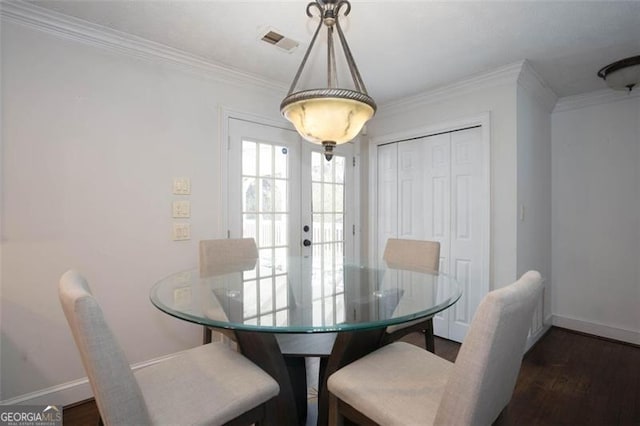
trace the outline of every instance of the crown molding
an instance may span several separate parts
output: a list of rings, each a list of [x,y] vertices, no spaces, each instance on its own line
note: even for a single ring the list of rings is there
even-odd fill
[[[382,105],[379,110],[379,115],[393,115],[401,112],[405,110],[440,102],[450,98],[465,95],[476,91],[501,85],[513,84],[515,85],[524,63],[524,61],[520,61],[498,68],[492,71],[470,77],[461,81],[434,89],[423,92],[416,95],[387,103]]]
[[[517,80],[518,86],[522,88],[530,94],[543,108],[550,113],[552,112],[558,100],[558,96],[553,91],[533,68],[527,59],[522,62],[522,68]]]
[[[245,72],[215,63],[208,60],[162,44],[66,15],[19,0],[13,1],[1,1],[0,6],[0,14],[3,20],[13,22],[63,38],[72,40],[143,60],[160,61],[204,72],[217,80],[227,83],[244,86],[249,85],[279,93],[286,92],[287,86],[283,83],[271,81],[250,73]]]
[[[609,103],[633,99],[640,97],[640,90],[630,92],[618,91],[610,89],[603,89],[600,90],[584,94],[560,98],[553,109],[553,113],[554,113],[583,108],[596,105]]]

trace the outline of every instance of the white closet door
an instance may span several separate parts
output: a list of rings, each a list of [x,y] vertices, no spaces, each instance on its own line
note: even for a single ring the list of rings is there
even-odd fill
[[[424,197],[422,193],[424,184],[424,148],[423,139],[398,143],[398,184],[397,188],[398,194],[398,222],[397,237],[403,239],[425,239],[425,224],[423,212]]]
[[[463,296],[453,307],[434,316],[434,334],[460,342],[464,339],[472,317],[481,299],[488,291],[488,282],[485,278],[486,272],[483,268],[487,254],[483,253],[484,239],[488,237],[483,232],[489,219],[486,215],[489,192],[483,177],[483,163],[482,128],[478,127],[378,147],[378,197],[377,204],[378,232],[377,239],[378,258],[381,259],[388,238],[401,238],[439,241],[441,245],[440,260],[440,270],[456,277],[462,287]]]
[[[383,255],[386,242],[388,238],[396,238],[398,230],[398,166],[398,144],[392,144],[386,145],[378,147],[377,171],[378,169],[377,192],[377,209],[378,225],[377,240],[376,242],[378,261],[382,260]]]
[[[397,174],[398,178],[397,194],[398,198],[397,206],[398,224],[396,237],[401,239],[422,240],[426,238],[424,214],[425,199],[423,195],[424,181],[424,144],[422,139],[398,143],[398,170]],[[424,292],[424,285],[418,281],[413,273],[407,271],[396,274],[399,283],[405,291],[404,298],[421,297]]]
[[[484,204],[490,201],[484,198],[482,152],[481,142],[482,138],[481,128],[473,128],[451,133],[451,204],[450,273],[454,275],[462,287],[462,296],[449,312],[449,339],[456,341],[463,341],[474,313],[483,296],[489,291],[483,287],[483,270],[482,266],[483,254],[483,221],[489,219],[484,217]]]
[[[425,228],[425,232],[422,238],[440,242],[441,246],[439,271],[450,273],[450,239],[451,235],[450,204],[451,195],[450,186],[451,165],[450,160],[450,133],[423,138],[423,147],[425,154],[425,160],[423,164],[423,195],[425,208],[423,209]],[[449,338],[449,310],[437,314],[434,318],[434,333],[439,336]]]

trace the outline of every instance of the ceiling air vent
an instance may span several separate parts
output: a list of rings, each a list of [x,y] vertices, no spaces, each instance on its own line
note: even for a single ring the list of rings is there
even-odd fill
[[[277,32],[272,29],[269,29],[262,35],[261,40],[273,45],[289,53],[293,52],[299,45],[298,42],[290,38],[288,38]]]

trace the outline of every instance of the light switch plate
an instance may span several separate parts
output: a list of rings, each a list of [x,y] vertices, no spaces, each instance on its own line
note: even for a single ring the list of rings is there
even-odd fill
[[[191,195],[191,186],[190,179],[185,177],[175,177],[173,180],[173,194],[178,195]]]
[[[183,223],[173,222],[173,240],[175,241],[190,240],[190,223]]]
[[[181,200],[179,201],[173,201],[172,206],[172,214],[173,218],[190,218],[190,201]]]

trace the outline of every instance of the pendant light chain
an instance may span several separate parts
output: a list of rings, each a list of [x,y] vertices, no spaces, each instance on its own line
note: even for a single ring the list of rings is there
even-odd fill
[[[327,33],[328,42],[327,63],[327,87],[332,88],[337,87],[337,73],[335,56],[335,52],[333,42],[333,27],[329,26]]]
[[[336,26],[341,44],[343,48],[352,77],[356,90],[365,94],[368,94],[365,86],[358,69],[350,49],[346,41],[344,34],[340,25],[336,19]]]
[[[307,50],[303,58],[303,61],[298,69],[293,81],[291,85],[289,90],[288,95],[291,95],[294,91],[300,77],[305,66],[313,46],[321,29],[323,24],[321,19],[317,27],[308,49]],[[309,12],[307,13],[310,17]]]

